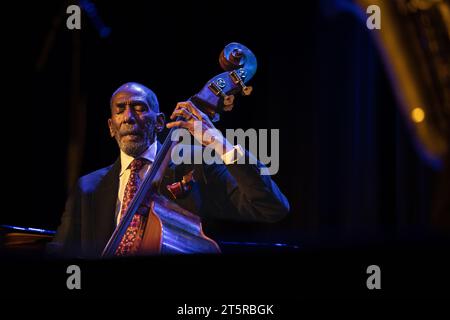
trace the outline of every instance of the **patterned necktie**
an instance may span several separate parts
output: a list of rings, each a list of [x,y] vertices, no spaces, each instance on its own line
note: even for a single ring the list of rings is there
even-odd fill
[[[132,255],[136,253],[142,240],[143,235],[146,222],[146,217],[138,213],[136,213],[133,217],[132,221],[126,231],[115,253],[116,256]],[[125,188],[120,215],[120,219],[121,221],[128,208],[138,189],[141,182],[140,180],[139,173],[142,168],[149,161],[140,157],[132,161],[130,167],[131,171],[129,179]]]

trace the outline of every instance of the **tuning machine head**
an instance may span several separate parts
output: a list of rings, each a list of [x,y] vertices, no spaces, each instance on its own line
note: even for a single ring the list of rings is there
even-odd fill
[[[247,96],[251,94],[253,89],[251,86],[246,86],[243,80],[244,76],[245,78],[245,73],[243,69],[239,69],[240,73],[240,74],[234,70],[229,73],[230,77],[235,84],[241,87],[241,91],[242,95]]]

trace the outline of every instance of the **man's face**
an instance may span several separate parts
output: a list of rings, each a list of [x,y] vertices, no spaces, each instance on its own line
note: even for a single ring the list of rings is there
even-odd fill
[[[154,141],[156,136],[156,131],[161,131],[164,125],[164,119],[163,115],[152,110],[147,99],[145,90],[135,87],[121,90],[115,93],[111,100],[111,117],[108,121],[111,136],[115,138],[121,150],[131,156],[136,157],[143,153]]]

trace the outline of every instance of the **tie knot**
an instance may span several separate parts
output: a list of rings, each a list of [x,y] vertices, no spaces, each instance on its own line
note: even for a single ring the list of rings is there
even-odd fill
[[[145,164],[149,162],[147,159],[143,158],[137,158],[132,161],[130,166],[131,172],[139,172]]]

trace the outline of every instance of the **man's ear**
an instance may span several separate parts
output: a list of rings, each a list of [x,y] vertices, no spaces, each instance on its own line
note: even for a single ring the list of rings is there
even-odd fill
[[[161,132],[164,128],[165,124],[165,117],[164,113],[158,113],[156,117],[156,130],[157,132]]]
[[[110,117],[108,120],[108,125],[110,133],[110,136],[113,137],[115,136],[115,134],[112,124],[112,120]]]

